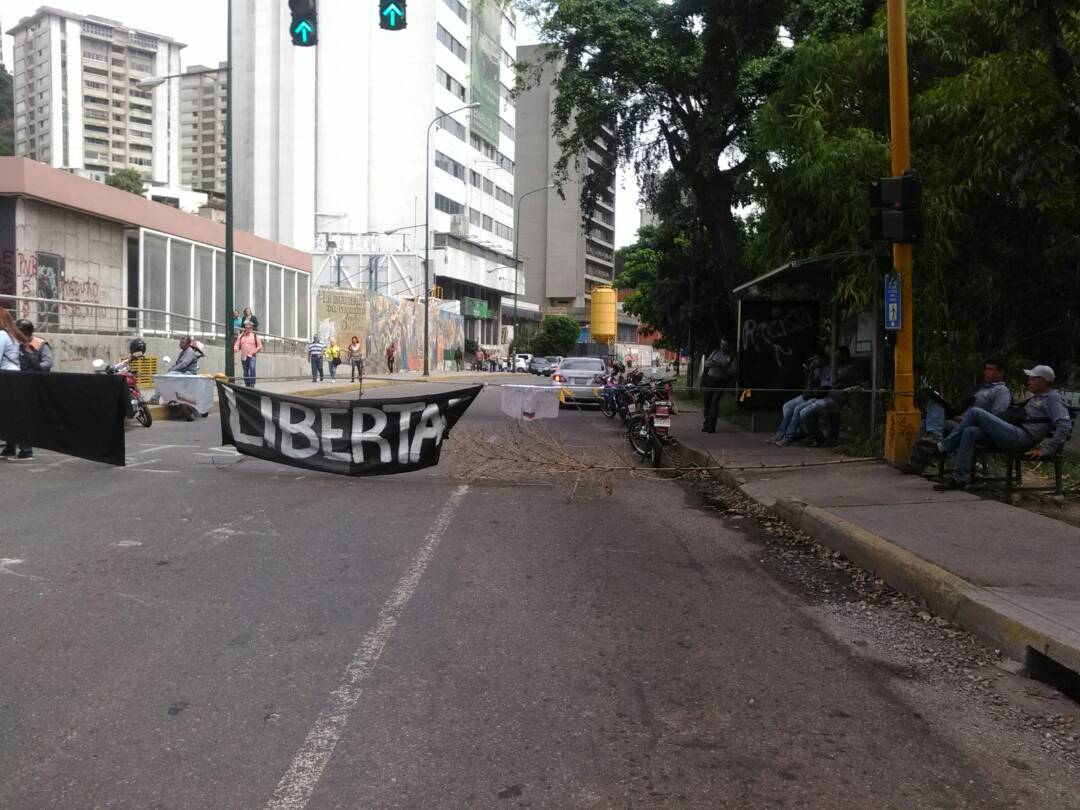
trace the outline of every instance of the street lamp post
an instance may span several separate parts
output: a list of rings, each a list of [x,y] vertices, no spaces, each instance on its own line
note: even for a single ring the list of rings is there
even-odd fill
[[[224,72],[226,76],[225,153],[225,183],[226,209],[225,213],[224,330],[225,338],[224,355],[225,361],[224,368],[226,377],[231,381],[235,376],[235,366],[232,348],[234,339],[232,312],[234,308],[233,276],[234,272],[234,242],[232,121],[232,77],[231,68],[233,63],[232,46],[232,2],[227,4],[227,66],[184,73],[152,77],[138,82],[139,89],[152,89],[169,80],[189,76]]]
[[[429,318],[431,281],[430,274],[430,176],[431,154],[430,140],[432,128],[436,122],[457,112],[480,107],[480,103],[474,103],[443,113],[432,119],[427,128],[426,137],[425,166],[425,228],[424,289],[424,349],[423,376],[429,376],[430,360],[430,316]]]
[[[518,249],[520,224],[519,219],[521,202],[530,195],[553,188],[554,184],[548,184],[518,195],[515,204],[513,242],[513,256],[515,272],[514,283],[514,307],[513,314],[514,340],[517,336],[518,316],[518,294],[521,262],[518,256]],[[509,357],[511,370],[514,370],[513,356]],[[508,354],[512,355],[509,343],[508,344]]]

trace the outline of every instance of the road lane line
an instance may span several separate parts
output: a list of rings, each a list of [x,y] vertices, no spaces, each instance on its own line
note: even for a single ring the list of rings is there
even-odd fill
[[[401,614],[413,595],[453,516],[469,489],[468,484],[457,487],[441,510],[410,566],[393,590],[380,611],[377,623],[364,638],[344,673],[341,682],[333,692],[266,806],[266,810],[301,810],[305,808],[321,776],[362,693],[363,682],[373,671],[387,642],[393,634]]]

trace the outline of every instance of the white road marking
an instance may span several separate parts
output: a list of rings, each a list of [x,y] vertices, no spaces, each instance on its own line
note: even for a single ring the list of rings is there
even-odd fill
[[[124,540],[113,543],[112,545],[119,547],[125,548],[132,547],[138,547],[143,545],[143,543],[139,541],[129,540]]]
[[[139,470],[141,474],[142,473],[150,473],[173,474],[177,474],[181,471],[177,470],[155,469],[144,468]]]
[[[185,445],[166,444],[162,445],[149,445],[141,446],[146,448],[135,452],[139,455],[157,450],[162,450],[178,448],[188,448],[199,447],[199,445]]]
[[[126,460],[126,463],[124,467],[114,468],[110,469],[129,470],[134,468],[151,464],[158,463],[159,459],[148,459],[150,460],[137,461],[133,463]]]
[[[83,460],[76,457],[67,457],[50,463],[45,466],[54,467],[73,462]]]
[[[410,566],[393,590],[380,611],[376,625],[367,633],[345,671],[341,682],[333,692],[266,806],[267,810],[301,810],[305,808],[362,694],[363,682],[373,671],[386,644],[394,632],[401,614],[413,595],[453,516],[469,489],[467,484],[456,488],[440,512]]]
[[[14,565],[21,565],[25,560],[10,558],[0,558],[0,574],[6,574],[14,576],[36,580],[40,580],[43,578],[36,576],[17,572],[9,569]]]

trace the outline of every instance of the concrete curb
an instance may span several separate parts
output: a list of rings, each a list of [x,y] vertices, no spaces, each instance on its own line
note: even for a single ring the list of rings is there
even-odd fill
[[[1031,649],[1076,672],[1080,672],[1080,630],[1069,627],[1011,601],[1003,594],[978,586],[907,550],[828,511],[791,498],[779,499],[770,507],[745,490],[745,480],[727,470],[712,472],[726,484],[733,487],[826,547],[839,552],[856,565],[880,578],[897,591],[925,602],[931,611],[971,632],[988,644],[1021,661],[1026,661]],[[699,466],[714,466],[719,463],[709,453],[681,445],[682,450]]]

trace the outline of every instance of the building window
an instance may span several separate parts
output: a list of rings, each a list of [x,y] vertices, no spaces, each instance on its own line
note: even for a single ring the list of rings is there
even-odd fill
[[[457,0],[444,0],[445,4],[453,10],[456,15],[464,22],[468,22],[468,13],[466,8],[462,3]]]
[[[477,226],[481,226],[481,212],[475,209],[470,207],[469,210],[469,219],[470,223]]]
[[[466,97],[466,91],[463,85],[448,74],[441,68],[437,67],[436,74],[436,83],[448,90],[461,100],[464,101]]]
[[[458,179],[464,181],[465,177],[465,169],[464,165],[454,160],[448,156],[436,150],[435,155],[435,165],[444,171],[451,174]]]
[[[466,50],[464,46],[445,29],[441,25],[437,25],[437,39],[462,61],[466,60]]]
[[[440,211],[453,215],[463,214],[464,210],[464,205],[437,193],[435,195],[435,208]]]
[[[483,191],[491,197],[494,193],[494,183],[490,179],[484,178],[483,181]]]
[[[513,236],[513,232],[512,228],[497,221],[494,222],[494,231],[495,235],[504,239],[512,241]]]
[[[492,231],[493,220],[491,216],[486,215],[482,215],[482,228],[488,231]]]
[[[515,135],[515,128],[504,120],[500,118],[500,132],[513,142]]]
[[[510,207],[513,207],[513,195],[500,187],[496,186],[495,189],[495,196],[498,201]]]
[[[467,142],[467,135],[465,126],[450,116],[446,115],[442,110],[436,108],[436,116],[444,116],[439,121],[437,126],[445,129],[463,142]]]

